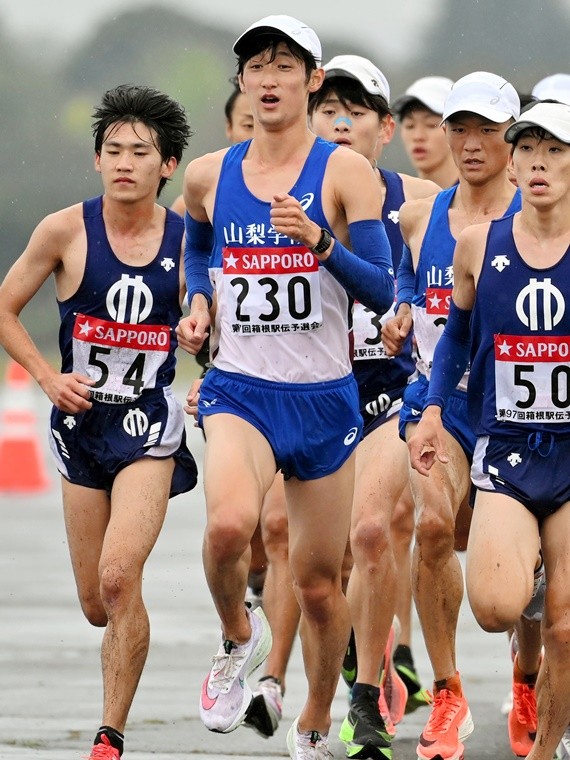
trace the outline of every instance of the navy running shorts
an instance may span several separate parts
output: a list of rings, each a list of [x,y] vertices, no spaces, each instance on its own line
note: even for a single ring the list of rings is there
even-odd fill
[[[145,391],[137,400],[124,404],[107,404],[94,401],[92,409],[80,414],[71,415],[54,407],[51,413],[49,443],[59,471],[69,482],[90,488],[101,489],[111,492],[114,479],[120,470],[142,457],[174,458],[175,464],[170,496],[189,491],[197,484],[197,469],[196,464],[186,444],[184,411],[169,387]]]
[[[549,432],[533,432],[525,435],[503,438],[485,436],[478,438],[471,471],[472,481],[478,490],[506,494],[525,506],[538,520],[543,519],[556,511],[570,499],[570,479],[568,475],[568,463],[570,459],[570,437],[557,435]]]

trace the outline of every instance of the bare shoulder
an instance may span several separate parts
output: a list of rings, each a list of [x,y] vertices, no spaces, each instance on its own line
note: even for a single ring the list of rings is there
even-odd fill
[[[205,154],[191,161],[185,169],[183,187],[183,195],[186,207],[194,218],[200,221],[206,221],[208,216],[205,210],[208,205],[208,200],[215,192],[221,169],[223,159],[229,148]]]
[[[461,244],[466,247],[474,247],[481,246],[485,247],[490,228],[491,222],[487,222],[483,223],[470,225],[463,229],[458,236],[457,240],[458,244],[461,240]]]
[[[29,247],[38,245],[45,250],[59,249],[62,256],[69,246],[73,244],[77,237],[85,233],[83,217],[83,205],[79,203],[52,213],[48,215],[38,224],[31,237]]]
[[[400,208],[399,217],[400,227],[405,240],[427,226],[430,215],[432,211],[435,195],[431,195],[427,197],[407,200]]]
[[[368,160],[362,155],[351,149],[344,146],[338,146],[331,155],[329,161],[330,168],[341,173],[348,171],[352,171],[363,172],[373,176],[372,166]],[[349,175],[344,178],[349,179],[351,175]]]
[[[335,208],[342,209],[348,224],[361,220],[380,219],[381,215],[381,195],[377,177],[370,163],[365,157],[346,147],[339,146],[330,156],[325,175],[325,190],[323,194],[325,205],[325,212],[329,218],[326,198],[332,198]]]
[[[454,256],[454,271],[460,272],[461,271],[469,274],[477,279],[480,271],[485,253],[490,226],[490,222],[487,222],[479,224],[471,225],[462,230],[458,236]]]
[[[436,194],[441,190],[440,186],[433,182],[433,181],[416,177],[402,173],[398,173],[402,180],[404,192],[404,196],[406,200],[412,200],[430,197]]]
[[[193,160],[187,165],[184,175],[184,182],[194,189],[207,186],[213,181],[217,181],[220,171],[223,159],[229,148],[225,148],[218,151],[205,154]]]

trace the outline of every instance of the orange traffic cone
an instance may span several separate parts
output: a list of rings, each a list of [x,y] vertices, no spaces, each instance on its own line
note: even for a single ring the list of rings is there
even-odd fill
[[[34,493],[43,491],[49,488],[51,484],[46,470],[41,443],[37,434],[37,420],[33,410],[31,393],[32,379],[28,372],[15,361],[9,360],[6,376],[5,406],[0,419],[0,492],[23,493]]]

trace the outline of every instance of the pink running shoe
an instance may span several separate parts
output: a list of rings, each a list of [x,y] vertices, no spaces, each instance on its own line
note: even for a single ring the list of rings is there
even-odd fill
[[[403,680],[397,670],[394,664],[393,655],[398,643],[400,632],[400,625],[397,617],[395,615],[392,626],[391,626],[385,651],[383,669],[380,681],[380,686],[381,690],[384,694],[392,724],[397,725],[402,719],[405,713],[408,696],[407,688]]]

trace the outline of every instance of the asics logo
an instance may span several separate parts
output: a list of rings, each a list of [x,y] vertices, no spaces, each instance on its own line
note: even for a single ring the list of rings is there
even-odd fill
[[[347,446],[353,443],[358,433],[358,428],[354,427],[349,430],[349,433],[345,436],[344,440],[344,444]]]
[[[202,686],[201,697],[201,705],[204,710],[211,710],[215,706],[217,701],[217,697],[211,698],[208,693],[208,676],[204,681]]]

